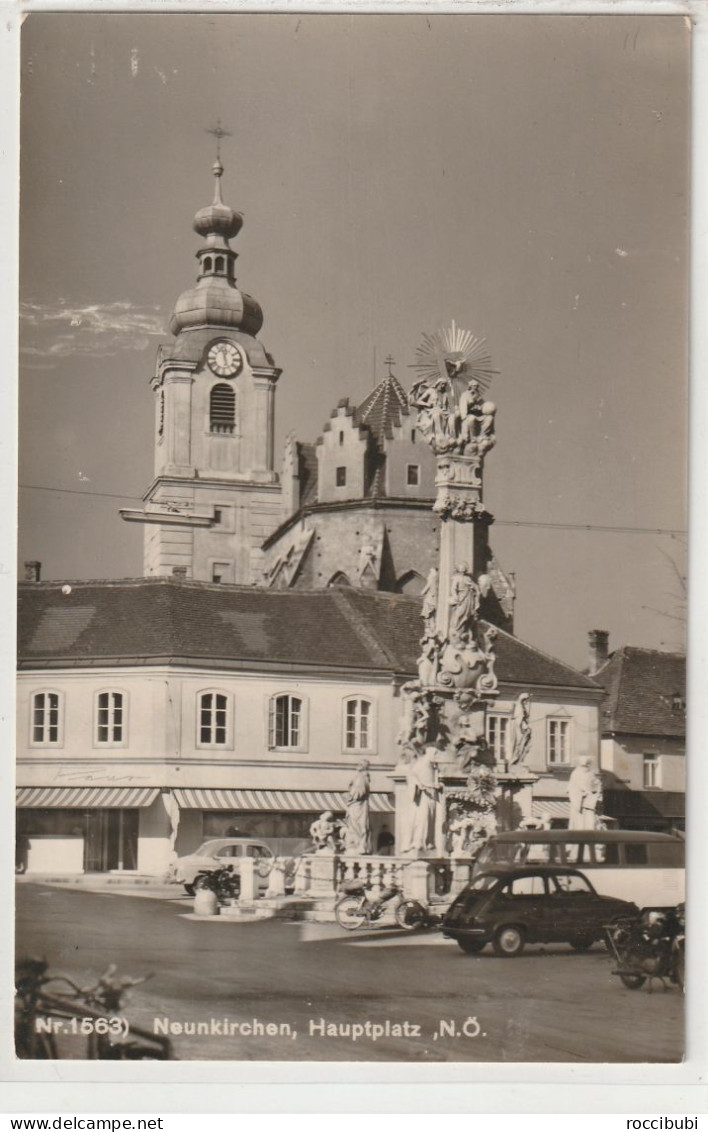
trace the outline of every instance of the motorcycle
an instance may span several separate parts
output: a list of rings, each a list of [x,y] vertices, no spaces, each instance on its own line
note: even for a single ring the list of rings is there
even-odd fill
[[[649,979],[649,990],[653,978],[661,979],[665,988],[667,980],[684,990],[685,968],[685,904],[680,904],[674,909],[643,909],[638,916],[619,919],[606,927],[608,949],[618,963],[614,972],[628,989],[640,989]]]
[[[395,924],[404,930],[412,931],[425,925],[427,917],[426,909],[417,901],[405,899],[401,889],[394,884],[381,891],[378,897],[371,897],[363,881],[355,880],[346,882],[340,888],[338,898],[334,908],[335,917],[339,925],[347,930],[355,930],[365,925],[368,927],[381,918],[389,906],[394,914]]]

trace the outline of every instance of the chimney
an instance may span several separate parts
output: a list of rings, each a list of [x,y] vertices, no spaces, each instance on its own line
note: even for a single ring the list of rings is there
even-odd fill
[[[25,577],[25,581],[30,582],[39,582],[41,573],[41,561],[27,561],[24,563]]]
[[[595,629],[588,632],[589,652],[589,673],[592,677],[606,662],[609,654],[609,632],[605,630]]]

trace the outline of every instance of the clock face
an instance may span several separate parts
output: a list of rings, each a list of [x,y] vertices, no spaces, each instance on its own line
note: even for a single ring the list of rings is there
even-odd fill
[[[211,347],[208,353],[208,364],[211,370],[218,376],[227,377],[233,376],[240,372],[243,364],[242,358],[238,349],[234,344],[227,342],[218,342]]]

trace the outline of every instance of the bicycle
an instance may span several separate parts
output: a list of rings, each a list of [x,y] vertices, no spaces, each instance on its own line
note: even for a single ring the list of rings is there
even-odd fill
[[[342,895],[335,904],[334,910],[336,920],[341,927],[351,931],[359,929],[364,925],[368,926],[380,919],[389,906],[397,899],[393,910],[395,922],[402,930],[411,931],[424,925],[428,917],[426,909],[418,901],[405,899],[399,886],[392,885],[383,890],[378,897],[372,900],[363,881],[346,881],[340,888]]]
[[[118,1016],[128,988],[144,983],[147,978],[117,977],[115,964],[110,965],[93,986],[81,987],[66,975],[48,973],[48,964],[44,959],[31,958],[18,960],[16,967],[15,1030],[16,1056],[21,1059],[54,1060],[63,1058],[57,1040],[57,1034],[86,1036],[85,1060],[168,1060],[173,1058],[171,1041],[141,1028],[128,1025],[126,1019]],[[47,990],[52,984],[67,987],[69,991]]]

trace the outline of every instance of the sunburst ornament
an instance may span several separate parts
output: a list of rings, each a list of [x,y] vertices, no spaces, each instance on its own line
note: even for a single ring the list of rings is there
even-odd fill
[[[477,337],[472,331],[459,329],[453,319],[450,325],[431,334],[424,334],[421,343],[416,350],[416,361],[412,367],[418,371],[420,380],[432,385],[441,378],[449,380],[458,396],[468,381],[475,380],[485,393],[488,389],[494,376],[500,372],[492,366],[492,359],[487,349],[486,339]]]

